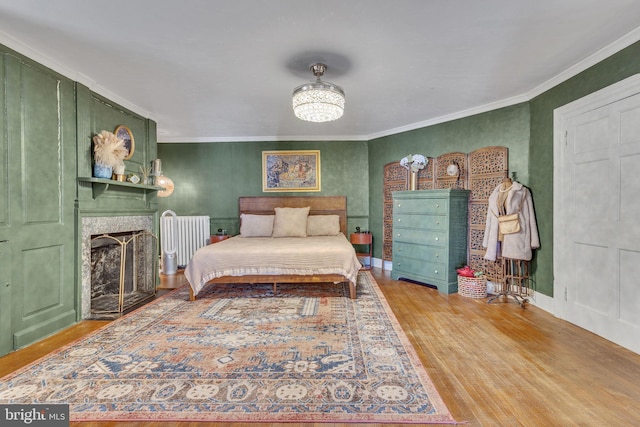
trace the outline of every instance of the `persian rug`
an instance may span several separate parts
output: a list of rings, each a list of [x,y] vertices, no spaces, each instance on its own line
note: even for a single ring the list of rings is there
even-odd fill
[[[316,422],[455,423],[370,273],[362,270],[358,275],[357,300],[349,299],[346,286],[328,284],[280,285],[275,296],[270,285],[208,285],[195,301],[189,301],[188,287],[180,288],[113,322],[85,337],[1,379],[0,384],[0,404],[69,404],[71,421],[119,420],[239,422]]]

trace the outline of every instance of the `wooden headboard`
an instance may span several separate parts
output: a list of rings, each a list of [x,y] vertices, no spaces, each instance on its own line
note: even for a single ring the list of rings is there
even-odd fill
[[[299,197],[293,196],[258,196],[254,197],[239,197],[239,214],[273,215],[276,207],[289,207],[300,208],[310,206],[310,215],[338,215],[340,222],[340,229],[343,234],[347,235],[347,203],[346,196],[303,196]]]

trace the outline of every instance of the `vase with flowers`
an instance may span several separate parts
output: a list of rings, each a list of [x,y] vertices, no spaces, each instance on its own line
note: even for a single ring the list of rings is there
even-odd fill
[[[423,169],[428,163],[428,159],[424,155],[418,154],[410,154],[401,159],[400,165],[409,170],[410,174],[409,189],[413,191],[417,189],[417,177],[419,170]]]
[[[128,152],[123,139],[117,137],[114,133],[104,130],[98,134],[94,135],[93,140],[94,145],[93,149],[94,159],[93,176],[99,178],[111,178],[114,170],[124,175],[124,158],[127,156]]]

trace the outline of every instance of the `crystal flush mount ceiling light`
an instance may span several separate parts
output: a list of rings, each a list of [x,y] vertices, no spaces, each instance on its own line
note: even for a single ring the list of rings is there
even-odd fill
[[[336,120],[342,117],[344,111],[345,97],[344,91],[341,87],[331,83],[321,81],[321,77],[327,69],[327,65],[320,63],[316,63],[309,68],[317,78],[316,82],[303,84],[294,89],[293,94],[292,101],[294,113],[299,119],[312,122],[324,122]]]

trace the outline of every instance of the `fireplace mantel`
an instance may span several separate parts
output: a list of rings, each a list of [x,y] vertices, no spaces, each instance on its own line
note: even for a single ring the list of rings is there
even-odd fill
[[[93,198],[96,199],[109,190],[110,186],[131,188],[136,189],[142,192],[150,192],[163,190],[163,188],[159,186],[137,184],[108,179],[89,177],[79,177],[78,182],[87,182],[92,184],[93,194]]]

